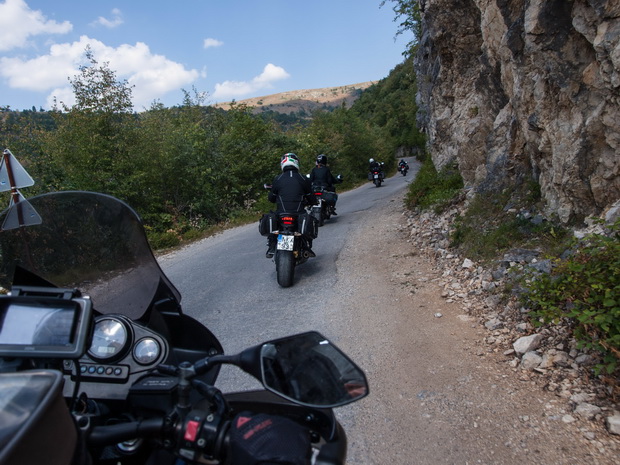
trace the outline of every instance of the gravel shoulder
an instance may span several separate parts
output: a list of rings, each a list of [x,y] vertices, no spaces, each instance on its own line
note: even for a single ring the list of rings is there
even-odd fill
[[[338,259],[337,283],[326,298],[329,305],[326,316],[332,338],[367,372],[371,391],[366,399],[337,411],[349,437],[349,464],[516,464],[529,463],[552,464],[616,464],[620,455],[620,437],[608,434],[602,419],[584,420],[570,415],[573,409],[568,399],[543,389],[533,375],[509,364],[510,359],[500,351],[490,349],[487,340],[490,332],[457,300],[445,299],[445,269],[426,252],[409,240],[410,221],[403,213],[402,193],[392,198],[387,207],[364,211],[364,226],[353,233]]]

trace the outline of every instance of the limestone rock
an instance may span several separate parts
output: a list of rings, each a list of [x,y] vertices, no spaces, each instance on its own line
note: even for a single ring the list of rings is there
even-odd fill
[[[513,347],[517,354],[524,354],[532,351],[538,348],[543,338],[543,336],[539,334],[533,334],[535,335],[525,336],[520,338],[514,342]]]
[[[532,370],[539,367],[542,361],[542,357],[534,351],[529,351],[523,355],[521,362],[521,368],[528,370]]]
[[[467,186],[478,192],[495,192],[531,180],[538,182],[548,213],[556,215],[564,222],[601,214],[620,199],[620,5],[617,0],[577,0],[571,1],[515,0],[498,2],[485,0],[426,0],[420,2],[422,33],[414,64],[418,82],[418,124],[427,135],[428,148],[437,169],[456,162]],[[610,209],[610,217],[617,213],[617,209]]]
[[[594,419],[596,415],[601,414],[601,408],[595,405],[585,402],[584,402],[576,406],[574,413],[579,416],[585,419],[590,420]]]
[[[606,423],[608,431],[613,434],[620,435],[620,414],[617,414],[606,418]]]

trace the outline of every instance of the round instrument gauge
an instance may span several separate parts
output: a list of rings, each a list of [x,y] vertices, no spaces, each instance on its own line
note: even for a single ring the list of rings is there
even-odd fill
[[[136,361],[137,362],[142,365],[148,365],[154,363],[158,358],[161,352],[160,344],[154,339],[150,337],[142,339],[134,346],[133,352],[133,356]]]
[[[95,324],[91,346],[88,353],[92,358],[101,361],[108,361],[117,358],[125,353],[129,340],[129,333],[127,328],[123,322],[114,318],[105,318],[97,321]]]

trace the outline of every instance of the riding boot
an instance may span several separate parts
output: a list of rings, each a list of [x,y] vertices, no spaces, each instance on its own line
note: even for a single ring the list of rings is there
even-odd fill
[[[275,254],[276,248],[276,240],[275,235],[272,234],[268,236],[268,250],[266,253],[266,258],[273,258]]]
[[[316,255],[312,250],[312,239],[308,239],[306,240],[307,244],[307,250],[309,254],[310,257],[316,257]]]

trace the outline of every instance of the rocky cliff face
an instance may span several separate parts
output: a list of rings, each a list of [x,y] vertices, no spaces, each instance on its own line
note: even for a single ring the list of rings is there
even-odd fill
[[[427,131],[430,152],[437,168],[456,160],[466,184],[482,192],[493,191],[532,180],[539,183],[549,213],[566,222],[601,212],[620,199],[620,0],[421,0],[423,35],[415,62],[418,79],[419,124]]]

